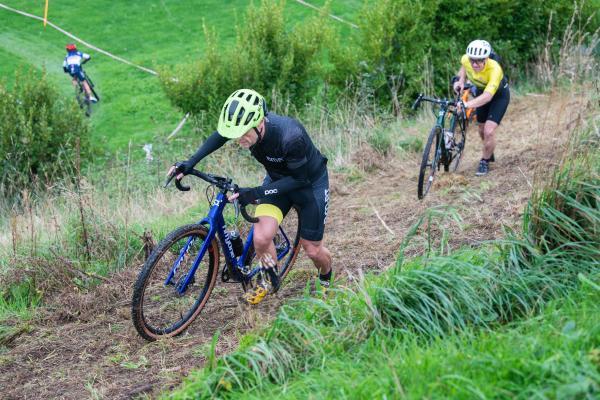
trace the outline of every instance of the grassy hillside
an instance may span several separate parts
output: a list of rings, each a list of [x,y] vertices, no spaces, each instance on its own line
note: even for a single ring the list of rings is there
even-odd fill
[[[322,399],[345,398],[353,399],[384,398],[420,399],[425,398],[466,399],[516,398],[520,399],[541,398],[583,399],[592,398],[600,392],[600,327],[597,320],[600,310],[600,276],[595,276],[595,283],[587,284],[567,300],[562,299],[549,304],[539,316],[503,327],[495,332],[468,330],[459,335],[435,339],[428,343],[399,334],[372,336],[352,350],[325,359],[321,368],[298,376],[285,384],[266,384],[264,389],[222,396],[227,398],[254,399],[274,398],[291,399]],[[183,395],[168,398],[194,398],[195,388]]]
[[[115,2],[107,0],[88,2],[70,0],[50,3],[49,19],[59,26],[93,45],[147,68],[156,69],[162,65],[173,65],[202,58],[203,44],[202,23],[216,30],[225,45],[235,37],[235,23],[243,18],[248,2],[244,0],[215,1],[190,1]],[[96,84],[102,99],[92,118],[92,137],[109,155],[116,150],[125,150],[130,140],[137,146],[167,135],[183,116],[170,105],[162,92],[156,77],[81,46],[81,50],[90,52],[93,59],[85,67]],[[50,27],[44,29],[41,22],[0,9],[0,76],[9,81],[13,78],[13,71],[23,68],[46,69],[51,78],[61,89],[66,96],[72,94],[69,82],[61,67],[64,54],[64,45],[72,40]],[[317,12],[294,1],[288,1],[286,16],[291,23],[299,21]],[[37,15],[43,15],[43,1],[6,0],[3,4]],[[354,0],[349,2],[332,2],[332,12],[350,20],[362,2]],[[325,1],[317,1],[314,5],[323,5]],[[342,29],[351,29],[344,25]]]

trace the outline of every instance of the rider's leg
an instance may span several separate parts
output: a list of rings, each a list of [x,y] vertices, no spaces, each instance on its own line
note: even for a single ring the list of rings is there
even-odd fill
[[[259,222],[254,224],[254,236],[253,241],[256,254],[256,259],[262,261],[267,260],[267,256],[276,261],[277,259],[276,252],[273,240],[274,237],[277,232],[279,224],[276,218],[268,216],[259,216]]]
[[[495,136],[495,132],[499,124],[491,120],[487,120],[483,126],[483,144],[482,159],[488,160],[491,158],[495,148],[496,143]]]
[[[85,91],[89,99],[90,98],[95,98],[87,81],[88,80],[83,80],[82,83]]]
[[[278,220],[270,216],[259,216],[259,222],[254,224],[254,232],[253,243],[255,248],[256,258],[262,263],[263,267],[270,268],[275,267],[277,259],[273,240],[278,228]],[[246,301],[253,305],[260,303],[268,293],[270,289],[268,286],[264,285],[262,280],[252,291],[246,293]],[[277,279],[273,280],[273,270],[267,272],[272,277],[271,284],[274,287],[278,285]]]
[[[76,79],[76,77],[72,77],[72,84],[76,89],[78,85],[77,77]]]
[[[310,241],[302,238],[300,242],[307,256],[311,259],[321,275],[326,275],[331,271],[332,259],[330,251],[323,245],[323,241]]]

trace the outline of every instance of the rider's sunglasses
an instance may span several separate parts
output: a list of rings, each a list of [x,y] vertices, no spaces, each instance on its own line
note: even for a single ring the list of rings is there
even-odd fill
[[[475,64],[480,65],[485,63],[485,59],[478,59],[480,60],[469,58],[469,60],[471,64]]]

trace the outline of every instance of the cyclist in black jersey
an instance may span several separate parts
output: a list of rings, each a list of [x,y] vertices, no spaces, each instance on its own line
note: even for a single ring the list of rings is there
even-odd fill
[[[272,265],[276,257],[273,239],[282,220],[294,204],[299,208],[301,246],[318,269],[322,287],[328,288],[331,278],[331,254],[323,244],[324,225],[327,215],[329,192],[327,160],[314,145],[303,126],[295,119],[268,112],[264,98],[255,91],[248,89],[241,89],[234,92],[225,103],[219,118],[218,127],[188,160],[176,164],[170,168],[169,175],[176,173],[179,180],[186,174],[202,159],[221,147],[231,139],[236,139],[241,147],[249,149],[254,158],[265,167],[267,174],[261,186],[249,188],[240,188],[239,192],[229,196],[230,201],[237,199],[244,205],[260,201],[255,213],[259,220],[254,226],[254,245],[257,259],[262,261],[264,265]],[[258,286],[255,292],[248,295],[247,301],[252,304],[258,304],[271,289]]]

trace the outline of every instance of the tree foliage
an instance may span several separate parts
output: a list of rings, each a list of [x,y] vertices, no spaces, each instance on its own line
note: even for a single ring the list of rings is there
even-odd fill
[[[449,89],[449,78],[459,70],[459,60],[469,42],[475,39],[487,39],[502,58],[503,69],[513,82],[526,75],[530,66],[538,60],[540,53],[549,40],[553,43],[551,50],[558,53],[564,31],[577,8],[582,21],[592,15],[592,22],[584,28],[590,31],[597,29],[600,16],[594,14],[598,7],[599,0],[577,3],[567,0],[492,0],[484,2],[465,0],[367,0],[357,18],[359,28],[346,38],[334,29],[326,13],[287,29],[283,1],[263,0],[259,6],[250,6],[242,24],[238,25],[236,43],[229,46],[219,45],[215,33],[205,27],[207,50],[204,58],[195,64],[162,71],[162,83],[172,102],[184,111],[199,114],[207,111],[214,116],[226,97],[237,88],[250,87],[274,99],[274,93],[299,107],[327,92],[326,102],[351,88],[363,96],[372,97],[382,105],[391,105],[396,113],[417,93],[425,90],[444,95]]]
[[[302,105],[318,90],[322,83],[322,76],[327,73],[324,53],[328,43],[333,36],[333,32],[324,21],[325,15],[319,15],[287,31],[284,15],[284,2],[263,0],[259,6],[250,5],[243,23],[237,26],[236,42],[231,45],[221,45],[213,30],[204,25],[204,34],[206,42],[206,51],[203,58],[194,64],[180,66],[172,70],[163,69],[160,76],[162,85],[173,104],[185,112],[200,115],[205,111],[215,115],[229,94],[239,88],[248,87],[266,95],[275,92],[282,95],[297,105]]]

